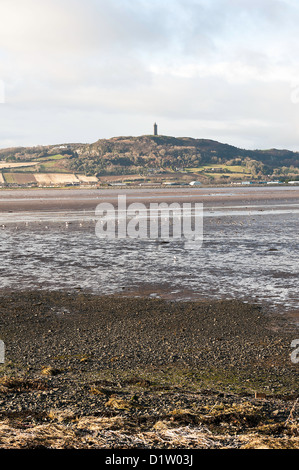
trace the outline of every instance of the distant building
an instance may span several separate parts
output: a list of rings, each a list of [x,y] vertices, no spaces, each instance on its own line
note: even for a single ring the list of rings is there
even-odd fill
[[[158,127],[156,123],[154,125],[154,135],[157,136],[158,134]]]

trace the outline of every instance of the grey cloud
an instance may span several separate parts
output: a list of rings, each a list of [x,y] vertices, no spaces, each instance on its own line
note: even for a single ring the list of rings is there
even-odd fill
[[[278,138],[277,125],[282,137],[290,140],[290,131],[284,126],[287,121],[297,138],[298,109],[290,100],[290,82],[299,76],[297,33],[298,10],[290,0],[142,0],[50,0],[1,0],[0,11],[2,22],[0,32],[0,79],[6,80],[7,104],[0,106],[0,124],[10,123],[10,131],[2,132],[2,142],[7,134],[10,142],[14,133],[18,142],[27,136],[55,141],[74,135],[70,140],[75,141],[77,135],[93,135],[93,119],[99,119],[99,137],[122,134],[128,123],[136,123],[136,129],[141,129],[148,119],[163,119],[169,132],[181,129],[188,135],[188,129],[204,129],[209,136],[226,135],[248,142],[252,141],[250,133],[261,143],[263,133],[266,142],[268,129],[276,129],[274,138]],[[23,128],[23,138],[17,131]],[[94,117],[87,120],[88,113]]]

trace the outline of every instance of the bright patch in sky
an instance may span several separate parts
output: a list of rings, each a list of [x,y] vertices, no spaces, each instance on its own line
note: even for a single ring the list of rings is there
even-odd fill
[[[245,148],[266,148],[273,147],[299,150],[299,2],[290,0],[108,0],[0,0],[0,147],[71,142],[93,142],[98,139],[121,135],[139,135],[152,133],[153,123],[157,120],[160,134],[214,139]]]

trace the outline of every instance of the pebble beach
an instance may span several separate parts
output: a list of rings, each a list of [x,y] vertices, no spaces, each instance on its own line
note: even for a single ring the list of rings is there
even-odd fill
[[[81,225],[80,217],[108,195],[112,201],[117,193],[73,190],[30,191],[31,202],[23,191],[4,191],[2,201],[2,257],[7,261],[1,272],[0,307],[0,339],[5,343],[5,361],[0,366],[0,448],[9,449],[214,449],[299,448],[298,364],[292,343],[299,335],[298,310],[296,300],[296,212],[299,198],[298,190],[225,188],[156,192],[145,190],[139,194],[140,201],[204,201],[210,213],[206,245],[203,257],[191,272],[181,248],[151,243],[133,247],[117,244],[98,247],[94,242],[94,224],[88,215]],[[59,213],[68,218],[70,209],[79,214],[67,226],[59,227]],[[127,196],[133,201],[136,194],[130,191]],[[258,218],[266,210],[268,218]],[[285,230],[286,220],[290,221],[289,230]],[[256,239],[249,238],[260,229]],[[233,259],[236,265],[225,266]]]
[[[2,366],[0,384],[0,446],[28,448],[133,448],[175,448],[179,441],[187,448],[253,448],[257,445],[265,448],[298,447],[298,365],[291,362],[291,342],[299,330],[289,321],[268,315],[257,305],[244,304],[237,301],[201,302],[177,302],[145,298],[123,298],[115,296],[97,296],[78,293],[10,292],[0,296],[1,323],[0,333],[6,345],[6,362]]]

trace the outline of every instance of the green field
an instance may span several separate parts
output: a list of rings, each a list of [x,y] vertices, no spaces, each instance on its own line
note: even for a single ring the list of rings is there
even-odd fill
[[[212,168],[216,170],[223,170],[224,173],[220,172],[218,173],[221,174],[225,174],[226,171],[228,174],[233,173],[244,175],[246,174],[249,175],[250,173],[246,167],[239,165],[233,165],[217,164],[213,165],[211,164],[209,165],[204,165],[199,167],[193,168],[186,168],[186,171],[195,173],[200,172],[210,172]]]
[[[55,155],[50,155],[45,157],[37,158],[38,161],[41,162],[52,160],[59,160],[67,158],[63,155],[59,154]]]
[[[5,173],[7,174],[3,174],[4,178],[6,183],[10,184],[14,184],[16,182],[14,176],[14,174],[12,173]]]
[[[51,170],[56,168],[57,164],[56,165],[56,160],[52,160],[54,161],[46,161],[42,162],[42,165],[41,166],[46,169],[51,169]],[[61,172],[61,170],[59,167],[59,172]]]

